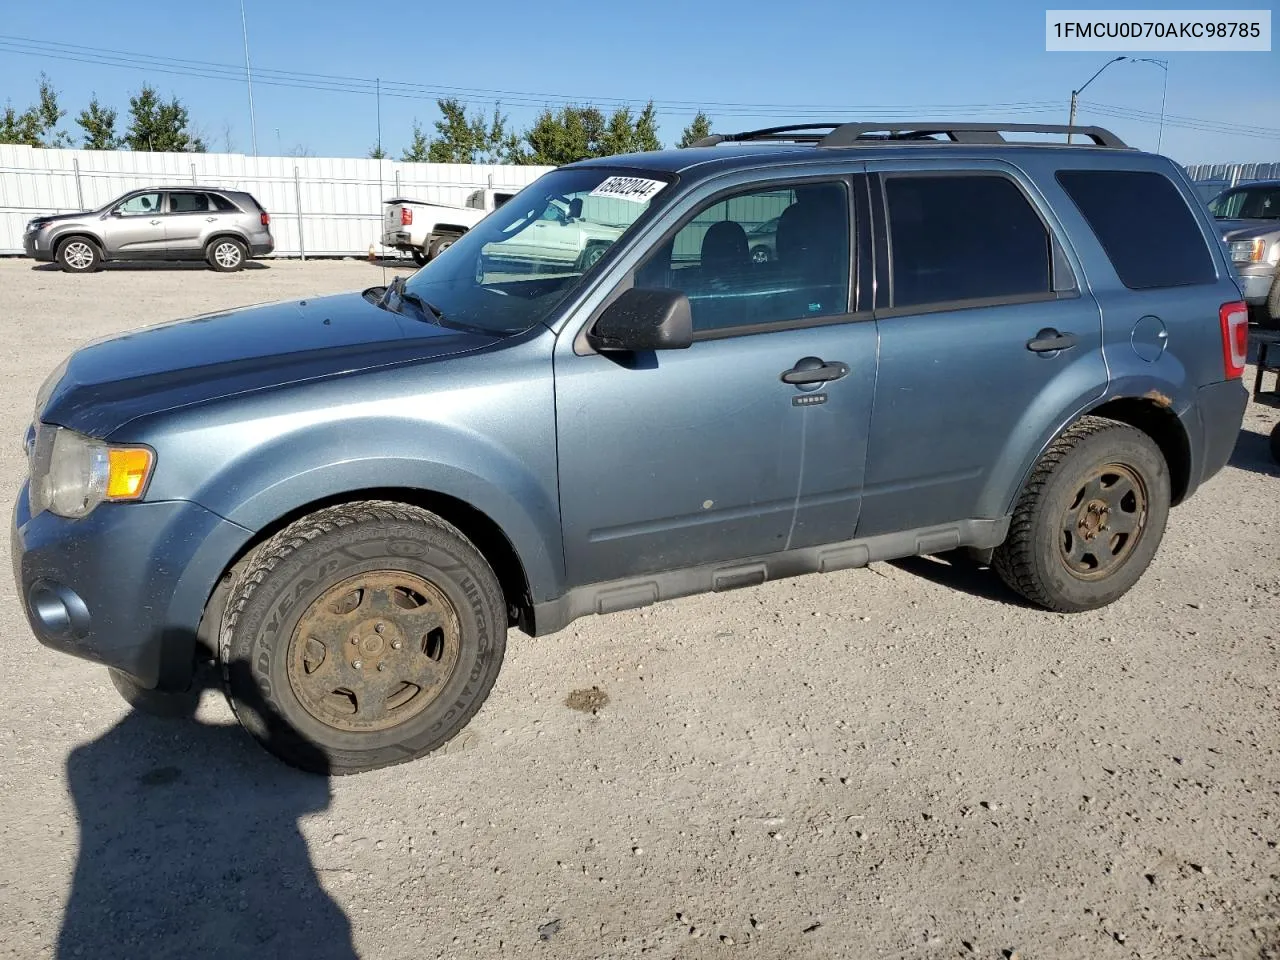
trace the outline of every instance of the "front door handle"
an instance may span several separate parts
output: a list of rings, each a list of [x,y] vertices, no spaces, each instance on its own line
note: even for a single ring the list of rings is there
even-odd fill
[[[840,362],[826,362],[816,357],[806,357],[797,362],[795,366],[781,374],[781,380],[787,384],[802,385],[837,380],[848,374],[849,370],[847,364]]]
[[[149,221],[151,225],[157,225],[161,224],[162,221],[158,219],[154,219],[150,221]]]
[[[209,222],[215,222],[217,218],[213,216],[208,216],[210,217],[206,217],[206,221]]]
[[[1062,333],[1052,328],[1046,328],[1039,331],[1026,345],[1030,351],[1041,353],[1055,352],[1073,347],[1078,341],[1078,337],[1071,332]]]

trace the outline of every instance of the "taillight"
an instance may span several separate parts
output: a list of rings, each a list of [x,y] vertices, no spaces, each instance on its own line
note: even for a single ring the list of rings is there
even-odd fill
[[[402,226],[411,226],[413,222],[413,212],[411,208],[403,207],[401,209],[400,221]]]
[[[261,225],[265,227],[270,225],[270,216],[266,211],[262,211],[260,215],[260,221]]]
[[[1247,361],[1248,345],[1248,308],[1244,302],[1232,302],[1224,304],[1220,307],[1220,321],[1225,377],[1229,379],[1242,378]]]

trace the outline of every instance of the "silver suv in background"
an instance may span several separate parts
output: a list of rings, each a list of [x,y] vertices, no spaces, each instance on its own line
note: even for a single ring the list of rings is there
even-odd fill
[[[132,191],[93,211],[37,217],[28,223],[24,233],[25,254],[37,260],[58,262],[66,272],[81,273],[97,270],[104,261],[157,260],[205,260],[216,272],[240,271],[248,258],[269,255],[274,249],[269,214],[250,193],[212,188],[146,188]]]

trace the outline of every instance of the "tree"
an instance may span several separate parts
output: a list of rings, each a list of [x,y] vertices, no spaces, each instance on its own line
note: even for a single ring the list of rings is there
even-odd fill
[[[606,131],[617,118],[617,112],[608,125],[601,111],[597,107],[565,105],[557,114],[546,108],[523,137],[529,147],[526,163],[557,166],[587,158],[607,155],[605,151]]]
[[[69,147],[72,141],[66,132],[56,128],[67,112],[59,108],[57,94],[47,76],[41,72],[38,98],[38,102],[19,114],[11,104],[6,104],[4,112],[0,116],[0,142],[50,148]]]
[[[633,142],[633,150],[642,152],[647,151],[655,151],[663,149],[663,145],[657,134],[657,127],[656,112],[653,101],[650,100],[636,121]]]
[[[76,120],[77,124],[84,130],[84,149],[93,150],[113,150],[118,148],[121,142],[115,131],[117,111],[101,106],[95,94],[87,108],[81,111]]]
[[[373,146],[368,152],[368,158],[381,160],[387,158],[387,154],[384,148],[378,143]]]
[[[131,150],[157,152],[204,152],[206,148],[203,139],[188,129],[189,119],[188,111],[175,96],[167,103],[161,101],[155,89],[145,83],[139,93],[130,98],[131,123],[124,137],[124,142]]]
[[[486,120],[483,114],[469,115],[464,105],[456,99],[443,99],[436,102],[442,118],[434,122],[437,138],[428,142],[422,136],[422,141],[427,143],[427,161],[439,163],[480,163],[519,162],[519,138],[507,128],[508,118],[501,113],[500,104],[496,104],[490,118]],[[413,148],[419,147],[421,131],[415,123]]]
[[[411,144],[402,152],[401,162],[427,162],[431,143],[416,118],[413,123]]]
[[[711,134],[711,121],[704,111],[700,110],[689,126],[685,127],[677,147],[686,148],[701,139]]]

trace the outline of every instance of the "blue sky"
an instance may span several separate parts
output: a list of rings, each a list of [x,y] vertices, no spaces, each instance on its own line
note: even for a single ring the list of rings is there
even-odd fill
[[[865,4],[822,0],[783,4],[752,0],[651,0],[641,5],[524,2],[359,4],[331,1],[245,0],[252,62],[260,73],[254,85],[259,153],[272,154],[303,146],[316,156],[364,155],[377,138],[376,99],[372,94],[268,85],[268,69],[388,81],[381,103],[383,144],[394,157],[406,144],[415,117],[426,125],[436,118],[435,96],[459,87],[463,99],[490,109],[496,98],[518,126],[527,125],[543,103],[658,100],[664,140],[674,140],[702,103],[721,132],[795,119],[855,119],[853,108],[920,119],[995,119],[1065,122],[1070,92],[1114,54],[1044,52],[1044,5],[1002,0]],[[0,35],[244,67],[239,0],[173,4],[142,0],[47,0],[43,3],[7,4]],[[251,152],[245,82],[103,65],[89,49],[62,50],[69,60],[18,52],[32,47],[0,39],[0,96],[21,109],[34,99],[39,72],[48,73],[72,117],[94,94],[125,116],[129,94],[146,81],[184,101],[212,149],[224,149],[228,131],[236,152]],[[1169,59],[1167,115],[1280,129],[1280,52],[1136,54]],[[1163,72],[1152,64],[1114,64],[1084,92],[1080,121],[1107,125],[1136,147],[1155,149]],[[1251,137],[1228,131],[1189,129],[1172,120],[1164,127],[1163,152],[1183,162],[1280,161],[1280,136]],[[1090,102],[1120,109],[1124,116],[1105,115]]]

